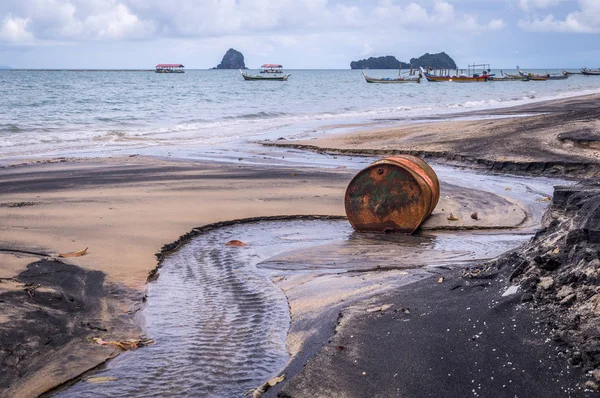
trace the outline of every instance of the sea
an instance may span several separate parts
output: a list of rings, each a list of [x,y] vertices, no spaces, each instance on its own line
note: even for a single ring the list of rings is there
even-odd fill
[[[507,107],[540,101],[600,92],[600,77],[573,75],[568,79],[542,82],[505,82],[470,84],[443,83],[399,84],[367,84],[359,70],[287,70],[291,75],[288,81],[244,81],[238,70],[189,70],[182,74],[158,74],[151,71],[74,71],[0,70],[0,163],[12,163],[24,160],[63,157],[90,157],[123,156],[131,154],[224,160],[243,157],[244,150],[260,140],[308,139],[328,134],[408,122],[466,111]],[[369,70],[368,74],[375,77],[394,77],[396,70]],[[562,70],[531,70],[532,73],[560,73]],[[491,71],[500,76],[500,69]],[[514,69],[504,73],[517,73]]]

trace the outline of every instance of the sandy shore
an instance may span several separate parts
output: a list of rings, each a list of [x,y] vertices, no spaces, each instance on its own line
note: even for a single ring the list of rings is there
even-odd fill
[[[15,366],[14,378],[4,381],[10,385],[9,395],[34,395],[72,378],[114,355],[116,351],[93,345],[90,338],[99,337],[108,340],[138,337],[140,333],[132,319],[142,302],[148,275],[157,265],[156,254],[165,243],[172,242],[192,228],[219,221],[263,216],[309,214],[344,215],[343,200],[344,191],[354,172],[342,169],[321,170],[280,168],[227,164],[188,163],[136,157],[64,161],[24,164],[0,169],[0,216],[4,222],[0,228],[1,252],[0,278],[14,278],[18,282],[0,284],[0,294],[12,295],[3,301],[5,306],[13,305],[10,316],[1,318],[3,330],[7,333],[3,349],[5,353],[13,353],[20,337],[10,333],[13,324],[31,314],[29,307],[19,306],[31,298],[23,289],[25,265],[41,260],[56,260],[57,254],[88,248],[86,256],[61,259],[75,270],[102,272],[98,283],[106,289],[92,297],[82,296],[81,301],[91,308],[90,312],[81,314],[78,323],[94,325],[73,332],[74,339],[64,343],[77,346],[76,354],[86,359],[58,372],[53,367],[62,360],[59,346],[44,354],[48,363],[42,367],[29,368],[31,352],[23,349],[17,362],[5,357],[4,366]],[[425,228],[508,228],[523,224],[528,218],[520,204],[490,194],[462,189],[442,183],[442,196],[438,208],[427,222]],[[62,289],[58,280],[43,282],[35,297],[42,297],[43,288],[69,298],[72,291]],[[69,311],[58,313],[51,308],[43,308],[65,324],[59,333],[67,333]],[[451,212],[460,217],[460,221],[449,221],[446,216]],[[478,210],[481,220],[470,219],[469,213]],[[118,296],[109,292],[119,290]],[[44,267],[52,266],[43,261]]]
[[[532,175],[542,175],[576,177],[588,177],[600,175],[600,109],[596,105],[600,95],[592,95],[527,105],[522,107],[467,113],[468,117],[530,115],[525,117],[516,117],[480,120],[429,121],[395,127],[366,130],[329,136],[312,140],[280,141],[265,145],[284,146],[330,153],[383,155],[406,153],[455,164],[466,165],[496,171]]]
[[[106,340],[138,337],[140,332],[133,318],[142,301],[148,275],[157,265],[156,254],[163,246],[196,227],[220,221],[265,216],[307,214],[344,215],[343,193],[354,172],[343,169],[320,170],[184,162],[134,157],[21,164],[0,169],[0,242],[0,305],[12,309],[0,315],[0,333],[8,337],[1,341],[2,366],[10,370],[0,382],[8,396],[33,396],[69,380],[115,355],[118,351],[94,344],[91,337],[101,337]],[[556,165],[569,162],[579,176],[595,170],[598,153],[594,146],[598,109],[587,109],[590,98],[581,98],[579,109],[528,118],[423,124],[287,144],[345,153],[377,153],[414,152],[465,161],[484,161],[520,164],[546,164],[544,170],[566,170]],[[523,225],[528,217],[520,203],[488,194],[443,184],[440,203],[425,228],[508,228]],[[53,331],[69,337],[47,348],[47,341],[41,339],[29,347],[22,347],[19,339],[30,338],[37,332],[23,321],[36,310],[50,316],[36,318],[40,323],[47,319],[60,320],[61,327]],[[88,247],[86,256],[65,259],[57,263],[63,273],[82,275],[67,287],[56,279],[47,280],[46,286],[35,279],[51,268],[58,253],[72,252]],[[65,308],[58,310],[42,300],[46,294],[80,300],[85,310]],[[25,326],[31,334],[26,336],[16,333],[14,325]],[[76,296],[75,292],[88,291],[94,286],[103,288],[93,294]],[[60,368],[68,349],[74,361]],[[23,290],[25,282],[42,285],[32,291]],[[450,211],[460,216],[458,224],[446,218]],[[467,215],[478,210],[483,217],[476,222]],[[301,339],[292,343],[293,350],[300,351]],[[585,141],[580,141],[582,128],[586,130]],[[559,144],[561,134],[570,143]],[[382,284],[383,279],[378,276],[373,279]],[[535,173],[534,169],[521,171]]]

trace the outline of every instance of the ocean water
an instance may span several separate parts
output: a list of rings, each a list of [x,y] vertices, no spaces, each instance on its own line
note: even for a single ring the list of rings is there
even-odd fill
[[[503,107],[548,99],[600,92],[600,77],[571,76],[568,80],[540,82],[511,82],[479,84],[430,83],[392,85],[366,84],[359,70],[290,70],[292,75],[288,82],[244,81],[237,70],[190,70],[183,74],[158,74],[151,72],[116,72],[30,71],[9,70],[0,72],[0,157],[3,163],[18,159],[65,156],[110,156],[136,153],[162,155],[186,148],[183,156],[201,155],[225,146],[241,148],[249,141],[280,138],[311,137],[343,130],[340,125],[381,124],[390,119],[412,119],[470,110]],[[396,75],[395,70],[370,70],[369,75],[381,77]],[[553,74],[561,71],[547,70]]]

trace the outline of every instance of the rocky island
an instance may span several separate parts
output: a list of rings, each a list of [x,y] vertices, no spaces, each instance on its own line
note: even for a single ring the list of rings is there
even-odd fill
[[[221,63],[212,69],[247,69],[246,65],[245,67],[244,57],[242,53],[232,48],[230,48],[225,54],[222,59]]]
[[[434,54],[427,53],[417,58],[411,58],[409,62],[398,61],[394,56],[370,57],[370,58],[357,61],[352,61],[350,65],[351,69],[400,69],[398,68],[408,69],[412,66],[413,68],[424,67],[430,67],[438,69],[456,69],[457,66],[453,59],[447,54],[444,52]]]

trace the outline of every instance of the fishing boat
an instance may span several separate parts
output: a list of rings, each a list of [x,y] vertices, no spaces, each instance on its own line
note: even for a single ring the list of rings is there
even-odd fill
[[[558,74],[548,74],[548,80],[563,80],[568,79],[569,75],[569,74],[564,73],[564,70],[562,73]]]
[[[184,66],[185,65],[179,64],[157,64],[155,72],[158,73],[185,73]]]
[[[462,69],[460,74],[458,69],[455,75],[450,75],[449,73],[441,74],[429,73],[433,70],[430,67],[427,72],[421,67],[421,71],[429,83],[430,82],[455,82],[459,83],[466,82],[486,82],[494,80],[494,75],[489,73],[490,71],[489,64],[474,64],[472,65],[468,65],[468,72],[466,75]],[[479,70],[481,67],[483,70],[481,74],[475,73],[475,70]]]
[[[595,69],[582,68],[581,71],[582,74],[588,76],[596,75],[600,75],[600,68],[598,69],[593,70]]]
[[[240,72],[245,80],[264,80],[283,81],[287,81],[291,74],[284,74],[282,70],[282,65],[278,64],[264,64],[261,66],[260,75],[250,75],[240,69]]]
[[[399,76],[392,78],[377,78],[371,77],[362,72],[363,75],[367,83],[385,83],[383,84],[392,83],[420,83],[421,79],[421,75],[412,78],[408,77],[404,77],[400,74]]]
[[[502,69],[501,72],[501,77],[493,77],[492,81],[528,81],[528,79],[527,78],[517,74],[517,75],[510,74],[504,73]]]
[[[518,65],[517,66],[517,70],[520,76],[527,78],[528,81],[547,81],[549,77],[549,75],[548,74],[542,75],[538,74],[526,73],[522,71]]]

